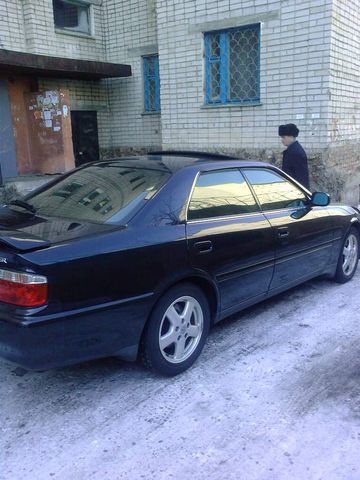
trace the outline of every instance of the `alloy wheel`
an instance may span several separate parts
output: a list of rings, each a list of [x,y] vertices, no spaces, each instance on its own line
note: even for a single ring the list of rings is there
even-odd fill
[[[349,276],[353,273],[354,269],[356,266],[358,259],[358,239],[354,234],[350,234],[347,238],[344,245],[343,252],[343,258],[342,267],[344,275]]]
[[[181,363],[188,359],[196,349],[201,339],[204,326],[204,318],[202,309],[199,302],[194,298],[190,296],[182,296],[173,301],[166,311],[161,322],[159,332],[159,345],[162,356],[169,362],[175,364]]]

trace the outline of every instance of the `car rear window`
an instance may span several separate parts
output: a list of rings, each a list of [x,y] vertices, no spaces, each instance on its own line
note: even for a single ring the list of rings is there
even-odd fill
[[[121,223],[135,214],[141,207],[169,178],[170,174],[160,170],[130,167],[119,165],[104,163],[104,165],[94,165],[75,171],[55,184],[38,193],[28,196],[26,200],[34,206],[38,214],[46,216],[53,216],[100,223]]]

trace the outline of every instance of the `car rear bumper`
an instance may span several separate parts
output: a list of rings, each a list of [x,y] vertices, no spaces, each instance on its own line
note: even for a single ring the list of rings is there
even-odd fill
[[[93,312],[87,312],[75,315],[53,318],[49,316],[31,321],[27,318],[20,321],[11,321],[2,319],[0,314],[0,356],[27,369],[36,370],[42,370],[74,364],[93,359],[110,356],[119,356],[127,360],[136,360],[138,347],[143,329],[150,307],[149,300],[136,303],[127,304],[120,307]]]

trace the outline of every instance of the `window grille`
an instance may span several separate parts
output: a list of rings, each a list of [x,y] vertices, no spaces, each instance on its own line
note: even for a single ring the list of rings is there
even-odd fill
[[[256,24],[239,28],[205,33],[205,103],[210,104],[247,103],[258,102],[260,98],[260,25]]]
[[[144,86],[144,108],[145,112],[160,112],[160,89],[159,66],[159,62],[158,55],[152,55],[143,57]]]

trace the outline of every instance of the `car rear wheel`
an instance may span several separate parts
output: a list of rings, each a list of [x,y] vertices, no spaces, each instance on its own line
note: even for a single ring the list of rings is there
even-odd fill
[[[201,289],[190,283],[185,283],[176,286],[169,290],[160,300],[154,309],[147,324],[142,341],[141,350],[141,356],[143,363],[146,367],[163,375],[173,376],[183,372],[191,366],[200,354],[208,334],[210,322],[210,313],[208,301]]]
[[[339,283],[344,283],[350,280],[354,275],[356,271],[358,265],[359,257],[359,233],[355,228],[351,228],[346,236],[344,241],[342,247],[339,257],[336,273],[334,279]]]

